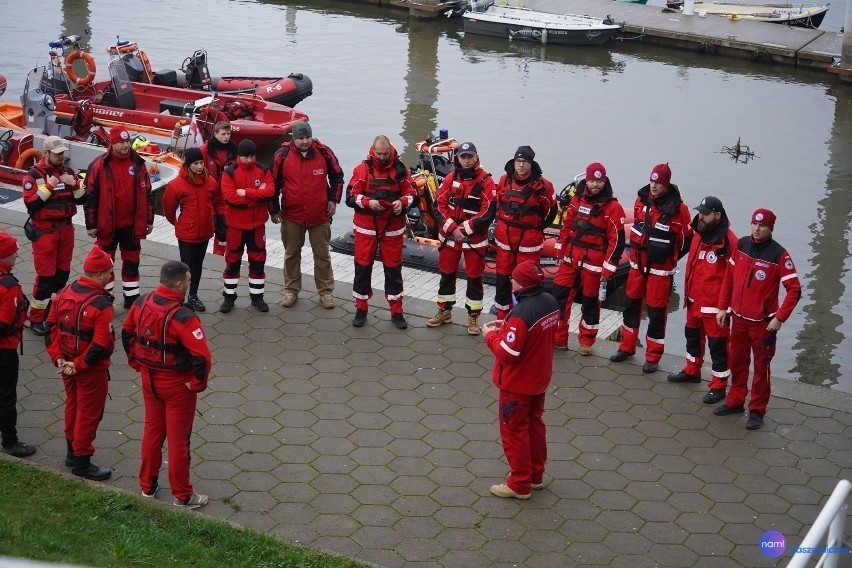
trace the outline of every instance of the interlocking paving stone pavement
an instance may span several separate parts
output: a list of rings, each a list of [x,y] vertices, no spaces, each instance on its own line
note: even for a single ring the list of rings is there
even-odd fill
[[[481,338],[469,337],[461,323],[428,330],[424,322],[435,310],[430,301],[407,300],[405,310],[412,328],[403,332],[392,327],[383,297],[377,292],[366,328],[352,328],[351,286],[339,281],[335,292],[338,308],[322,310],[305,278],[305,290],[294,308],[278,308],[282,281],[279,270],[269,269],[267,287],[268,315],[249,308],[243,287],[234,312],[218,315],[221,257],[208,256],[200,294],[209,311],[202,314],[215,359],[209,390],[201,395],[192,441],[195,487],[212,498],[202,514],[237,522],[307,546],[329,550],[387,567],[566,566],[776,566],[759,552],[757,541],[766,530],[781,530],[792,547],[799,543],[839,479],[852,477],[852,396],[777,379],[765,427],[752,433],[744,429],[744,416],[715,417],[701,400],[707,385],[669,385],[664,374],[681,368],[681,358],[665,357],[658,373],[645,376],[636,363],[609,363],[615,345],[601,340],[593,357],[580,357],[573,351],[556,353],[556,371],[548,393],[545,416],[549,438],[548,486],[526,502],[498,499],[488,492],[508,472],[499,443],[490,370],[492,359]],[[62,432],[63,393],[38,339],[26,330],[19,388],[21,439],[40,447],[34,461],[62,472],[65,448]],[[96,441],[96,462],[115,469],[110,486],[136,492],[143,409],[138,378],[127,365],[119,343],[111,370],[110,395]],[[29,293],[34,275],[21,212],[0,209],[0,227],[16,235],[23,246],[15,272]],[[141,268],[143,292],[153,289],[162,261],[178,256],[174,246],[145,241]],[[91,243],[79,226],[73,278]],[[125,316],[120,304],[116,309],[116,330]],[[669,330],[677,342],[681,331]]]

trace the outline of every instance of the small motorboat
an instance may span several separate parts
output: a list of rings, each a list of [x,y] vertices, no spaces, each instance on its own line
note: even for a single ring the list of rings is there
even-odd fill
[[[468,11],[462,14],[465,33],[470,33],[528,41],[539,42],[543,44],[581,45],[596,45],[603,44],[621,31],[622,26],[614,22],[611,18],[603,19],[583,15],[546,13],[516,6],[506,6],[490,5],[483,11],[479,5],[476,10]]]
[[[51,95],[57,115],[73,115],[85,100],[90,104],[96,120],[131,125],[144,129],[151,129],[161,136],[186,126],[192,116],[197,114],[204,141],[209,137],[216,122],[227,120],[232,124],[232,140],[236,142],[250,138],[260,147],[289,134],[293,122],[309,120],[307,115],[292,108],[251,95],[232,95],[215,93],[199,99],[199,93],[194,90],[130,81],[124,59],[115,57],[108,65],[109,80],[94,81],[95,65],[92,56],[79,48],[79,36],[69,36],[50,43],[51,48],[61,48],[63,53],[70,52],[64,60],[53,50],[38,84],[40,93]],[[85,62],[85,72],[78,72],[79,61]],[[200,101],[205,102],[203,107],[198,106]]]
[[[451,138],[433,137],[417,144],[418,162],[410,168],[417,188],[416,202],[407,212],[407,225],[403,248],[403,266],[435,273],[440,273],[438,257],[441,244],[436,214],[437,204],[437,193],[443,179],[453,168],[454,151],[459,147],[457,141]],[[558,197],[559,212],[553,224],[544,230],[544,241],[540,264],[546,278],[546,285],[549,289],[560,263],[561,255],[557,247],[561,227],[562,211],[573,196],[579,182],[585,175],[580,174],[564,188]],[[489,236],[490,243],[485,255],[484,283],[492,285],[496,284],[496,250],[493,235],[495,225],[492,224]],[[608,294],[625,283],[629,269],[629,262],[626,249],[620,263],[608,284]],[[354,255],[354,234],[349,232],[332,240],[330,249],[343,254]],[[462,278],[466,277],[463,255],[458,272]],[[632,222],[630,215],[626,231]]]
[[[831,5],[777,4],[749,4],[714,2],[695,2],[694,7],[695,13],[727,17],[731,19],[753,20],[815,29],[820,26],[828,10]],[[666,6],[670,8],[683,9],[683,0],[670,0]]]
[[[107,51],[112,59],[121,59],[130,81],[225,94],[249,94],[274,103],[292,107],[311,95],[313,90],[312,80],[304,73],[292,73],[285,77],[253,77],[231,76],[219,77],[211,76],[207,65],[208,57],[206,50],[197,50],[183,61],[179,69],[154,70],[145,52],[134,42],[117,40],[116,44],[108,47]]]

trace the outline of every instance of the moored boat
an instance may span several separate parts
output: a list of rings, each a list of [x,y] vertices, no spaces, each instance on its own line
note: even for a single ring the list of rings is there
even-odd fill
[[[736,3],[714,2],[695,2],[694,7],[695,13],[727,17],[731,19],[738,19],[759,21],[784,24],[797,27],[818,28],[821,24],[830,6],[829,4],[823,5],[812,5],[779,3],[761,4],[756,5]],[[683,4],[682,0],[668,1],[667,6],[671,8],[682,8]]]
[[[605,43],[621,30],[622,26],[609,19],[603,19],[583,15],[567,14],[556,14],[537,11],[515,6],[504,6],[490,5],[483,11],[468,11],[462,14],[465,33],[470,33],[521,40],[539,42],[543,44],[580,45],[597,45]]]

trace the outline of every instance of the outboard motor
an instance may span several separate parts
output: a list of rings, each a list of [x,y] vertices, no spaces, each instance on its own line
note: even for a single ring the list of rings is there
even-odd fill
[[[206,60],[207,55],[205,50],[198,50],[185,60],[183,65],[186,75],[186,83],[189,88],[203,90],[212,90],[212,81]]]

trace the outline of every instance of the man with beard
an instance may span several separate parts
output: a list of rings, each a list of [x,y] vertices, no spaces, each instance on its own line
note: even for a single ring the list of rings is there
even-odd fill
[[[356,313],[352,322],[353,327],[361,327],[366,324],[370,298],[373,294],[371,283],[372,267],[380,245],[385,277],[385,297],[389,304],[392,324],[399,329],[406,329],[408,325],[403,314],[402,246],[406,227],[405,210],[413,204],[415,196],[414,184],[409,171],[401,161],[387,136],[379,135],[374,140],[367,158],[355,167],[347,188],[346,204],[354,209],[353,225],[355,240],[353,296],[355,300]]]
[[[625,212],[615,196],[604,165],[596,162],[587,166],[585,178],[578,185],[576,195],[567,206],[563,219],[560,242],[563,259],[554,278],[553,294],[560,306],[560,318],[554,340],[554,348],[562,350],[568,349],[568,323],[576,292],[580,288],[582,316],[579,325],[579,352],[581,356],[590,356],[598,333],[600,314],[600,304],[599,291],[615,271],[625,245],[624,222]]]
[[[647,304],[648,324],[646,336],[646,360],[642,369],[644,373],[654,373],[663,354],[667,313],[677,262],[689,249],[692,236],[688,206],[684,204],[678,187],[671,183],[671,170],[666,162],[653,167],[650,177],[650,183],[639,190],[634,205],[634,221],[630,233],[630,267],[626,288],[626,297],[620,341],[617,352],[610,357],[610,361],[621,362],[634,355],[638,341],[641,311],[643,301]]]
[[[225,166],[235,161],[237,154],[237,145],[231,140],[232,130],[231,124],[225,120],[215,123],[213,136],[204,143],[200,149],[204,157],[208,172],[217,180],[217,192],[214,204],[215,208],[214,218],[215,236],[213,253],[224,256],[226,243],[226,226],[225,217],[227,206],[221,194],[221,188],[222,176]]]
[[[477,335],[481,332],[478,320],[483,308],[483,274],[485,266],[485,254],[488,243],[488,230],[494,216],[496,205],[494,198],[495,185],[490,174],[481,166],[475,145],[469,141],[460,145],[455,158],[455,169],[444,178],[438,193],[439,233],[442,243],[439,250],[439,267],[441,275],[437,303],[439,312],[425,323],[429,328],[452,322],[452,307],[456,301],[456,280],[460,261],[463,254],[467,281],[466,306],[468,313],[468,335]]]
[[[754,358],[754,372],[748,409],[750,413],[745,428],[752,430],[761,428],[771,392],[771,375],[770,364],[776,350],[777,332],[789,317],[801,297],[801,285],[792,259],[784,247],[771,238],[777,216],[771,211],[762,207],[753,213],[751,220],[751,235],[740,238],[729,261],[730,265],[723,281],[718,304],[717,323],[724,326],[729,310],[732,317],[730,344],[731,387],[724,404],[714,409],[714,415],[721,416],[743,412],[748,389],[748,372],[752,354]],[[778,297],[781,283],[786,291],[784,302],[779,306]]]
[[[86,184],[85,220],[88,235],[96,239],[97,244],[114,259],[116,251],[120,247],[122,263],[121,275],[125,309],[129,309],[139,294],[139,266],[142,240],[153,231],[154,211],[154,194],[145,161],[131,147],[131,139],[128,130],[122,126],[110,129],[110,149],[92,162],[87,171]],[[114,286],[114,277],[105,287],[111,293]]]
[[[716,319],[720,288],[727,272],[728,261],[737,244],[736,236],[729,227],[729,220],[721,201],[716,196],[706,196],[695,209],[699,212],[692,221],[692,228],[700,238],[693,237],[686,265],[684,288],[686,314],[685,331],[687,353],[685,367],[678,373],[668,375],[668,381],[675,383],[700,383],[706,336],[712,363],[712,378],[709,385],[710,391],[702,398],[705,404],[715,404],[725,397],[730,370],[728,363],[728,327],[720,325]]]

